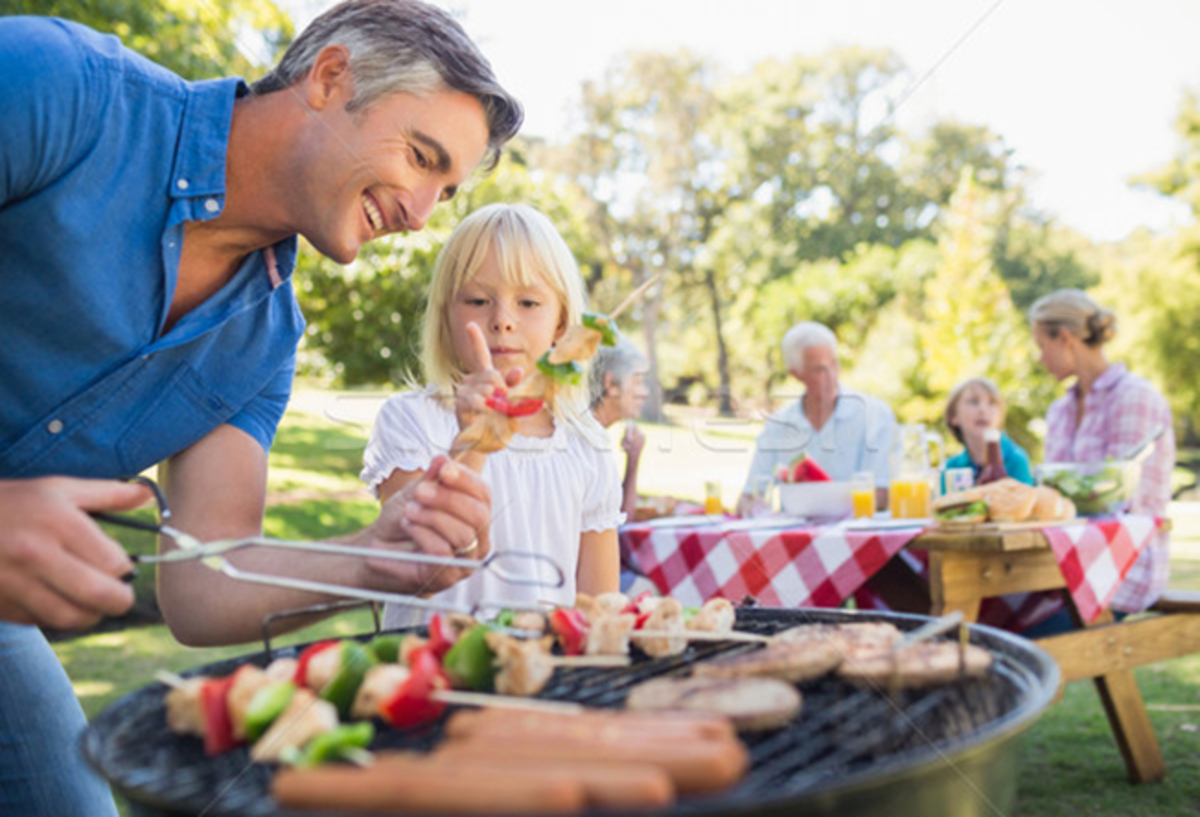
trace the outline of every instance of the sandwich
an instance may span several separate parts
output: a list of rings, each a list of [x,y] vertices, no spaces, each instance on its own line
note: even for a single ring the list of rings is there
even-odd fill
[[[989,506],[984,491],[979,488],[971,488],[966,490],[950,493],[938,498],[934,503],[933,513],[935,520],[940,522],[969,523],[977,523],[986,521],[989,516]]]
[[[998,522],[1022,522],[1029,519],[1037,499],[1037,493],[1034,488],[1011,478],[1006,478],[981,486],[988,508],[991,521]]]
[[[1044,521],[1063,521],[1074,519],[1076,515],[1076,509],[1074,503],[1054,488],[1048,485],[1043,485],[1035,488],[1035,501],[1030,516],[1031,520]]]

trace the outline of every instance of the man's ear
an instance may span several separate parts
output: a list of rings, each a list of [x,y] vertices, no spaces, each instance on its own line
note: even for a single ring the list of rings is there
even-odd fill
[[[341,45],[330,45],[322,49],[316,57],[305,81],[305,98],[309,106],[315,110],[322,110],[329,106],[340,102],[343,106],[353,98],[354,86],[350,65],[350,57],[348,49]]]

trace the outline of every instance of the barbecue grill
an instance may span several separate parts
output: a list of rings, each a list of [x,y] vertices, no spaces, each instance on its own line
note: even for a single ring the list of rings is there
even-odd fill
[[[805,704],[798,718],[785,728],[742,737],[751,752],[751,770],[741,783],[720,795],[682,799],[669,809],[653,812],[658,817],[693,815],[871,815],[918,814],[927,817],[967,817],[1010,813],[1016,793],[1017,739],[1053,699],[1060,677],[1052,658],[1028,641],[989,627],[970,626],[969,641],[990,651],[996,661],[987,677],[924,690],[898,691],[856,688],[830,676],[800,686]],[[172,734],[165,725],[164,686],[155,683],[122,698],[95,718],[83,737],[84,756],[129,801],[135,815],[205,815],[209,817],[301,817],[278,808],[269,795],[270,767],[250,763],[245,748],[206,758],[199,740]],[[720,653],[749,649],[745,644],[693,643],[684,654],[664,659],[635,661],[630,667],[615,669],[559,669],[540,697],[603,707],[620,707],[631,686],[653,677],[688,673],[692,664]],[[888,620],[907,631],[929,622],[928,617],[835,610],[792,610],[741,608],[736,619],[741,630],[767,635],[798,624]],[[380,729],[372,748],[429,750],[441,739],[440,723],[413,730]],[[266,665],[266,652],[204,666],[189,674],[226,675],[246,661]],[[276,655],[291,655],[303,647],[276,650]]]

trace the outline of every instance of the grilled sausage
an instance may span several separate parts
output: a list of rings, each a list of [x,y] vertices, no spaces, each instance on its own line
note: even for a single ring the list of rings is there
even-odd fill
[[[444,733],[447,739],[472,737],[479,735],[511,736],[529,734],[552,739],[557,736],[581,736],[589,739],[602,732],[618,741],[665,740],[730,740],[736,738],[733,726],[727,718],[698,712],[634,712],[615,710],[596,710],[568,716],[557,714],[496,708],[484,708],[476,710],[459,710],[448,719]]]
[[[436,752],[441,758],[453,758],[464,763],[501,757],[535,766],[545,762],[558,761],[582,762],[606,766],[628,764],[659,768],[666,772],[680,795],[718,791],[733,785],[745,774],[749,761],[745,747],[738,740],[703,740],[697,741],[655,740],[648,733],[642,740],[614,739],[601,731],[586,738],[562,737],[547,738],[533,733],[507,736],[480,735],[466,739],[448,740]]]
[[[385,813],[412,812],[436,814],[445,813],[501,814],[572,814],[582,811],[586,801],[584,783],[558,775],[548,775],[531,766],[522,771],[509,766],[489,772],[485,764],[451,767],[442,762],[419,756],[396,753],[379,753],[371,766],[364,768],[335,765],[302,770],[282,769],[272,781],[272,794],[282,806],[309,809],[352,810]],[[470,782],[464,786],[464,774],[469,775]]]
[[[675,788],[669,775],[661,767],[632,762],[608,764],[598,764],[588,760],[547,759],[531,764],[526,759],[501,756],[476,759],[464,763],[456,759],[453,753],[446,755],[436,752],[428,757],[431,761],[444,764],[447,774],[452,776],[465,768],[469,770],[473,785],[483,775],[509,776],[532,774],[547,778],[578,782],[583,785],[586,805],[591,808],[605,809],[660,808],[671,804],[675,798]]]

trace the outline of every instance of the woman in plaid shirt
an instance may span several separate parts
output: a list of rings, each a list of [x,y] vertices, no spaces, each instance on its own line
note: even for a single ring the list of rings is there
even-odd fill
[[[1092,462],[1127,457],[1138,444],[1160,428],[1165,430],[1149,458],[1144,462],[1138,490],[1131,504],[1131,512],[1165,517],[1170,496],[1170,480],[1176,456],[1171,412],[1165,399],[1147,380],[1129,372],[1123,363],[1109,363],[1102,348],[1115,334],[1117,317],[1080,290],[1066,289],[1046,295],[1033,304],[1029,314],[1035,340],[1041,352],[1040,361],[1059,382],[1073,376],[1076,382],[1048,408],[1045,459],[1050,462]],[[1154,603],[1165,588],[1168,575],[1168,535],[1161,529],[1131,568],[1110,606],[1115,610],[1128,613],[1142,611]]]

